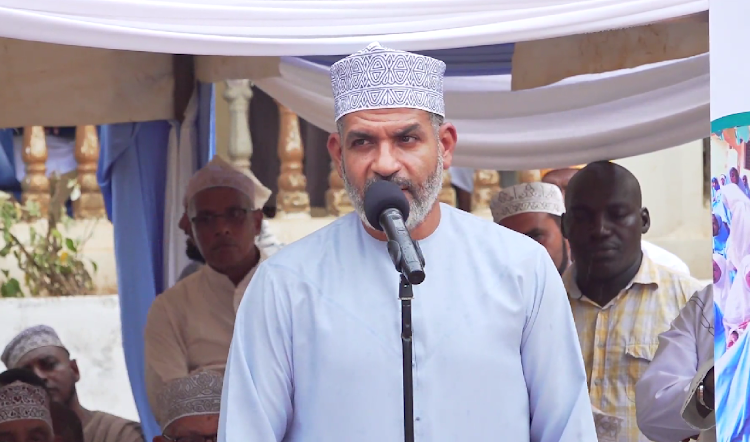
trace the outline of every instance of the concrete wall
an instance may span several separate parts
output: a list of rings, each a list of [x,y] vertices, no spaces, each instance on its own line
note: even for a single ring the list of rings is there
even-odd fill
[[[81,379],[77,386],[80,400],[83,406],[89,409],[103,411],[134,420],[139,420],[132,394],[125,364],[122,345],[120,311],[117,295],[60,298],[36,298],[0,299],[0,348],[4,348],[15,335],[27,327],[42,324],[54,327],[69,350],[72,358],[76,359],[81,373]]]
[[[643,205],[649,209],[651,216],[651,228],[645,238],[677,255],[687,263],[693,276],[704,279],[711,277],[712,242],[710,234],[711,228],[709,201],[703,196],[703,146],[701,140],[680,146],[644,155],[624,159],[615,161],[632,171],[640,182],[643,193]]]

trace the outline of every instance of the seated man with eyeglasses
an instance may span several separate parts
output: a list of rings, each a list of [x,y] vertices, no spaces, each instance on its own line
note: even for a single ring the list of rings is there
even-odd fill
[[[147,392],[152,409],[157,407],[156,396],[167,382],[185,377],[197,370],[213,370],[224,373],[238,305],[258,265],[265,259],[265,255],[256,245],[256,238],[260,231],[263,216],[262,209],[271,192],[252,175],[244,173],[217,156],[191,178],[186,189],[185,202],[194,240],[206,263],[201,269],[182,280],[156,298],[150,308],[145,331],[145,371]]]
[[[154,411],[162,431],[162,435],[154,437],[153,442],[216,442],[218,429],[223,378],[221,374],[211,371],[202,371],[167,383],[157,396],[157,406]]]

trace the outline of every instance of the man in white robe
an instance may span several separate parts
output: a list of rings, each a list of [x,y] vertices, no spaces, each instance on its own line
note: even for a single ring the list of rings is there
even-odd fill
[[[690,275],[690,270],[686,263],[674,254],[652,243],[645,240],[641,240],[641,247],[643,252],[656,263],[687,275]],[[577,172],[586,165],[577,165],[565,168],[555,169],[544,169],[540,170],[542,182],[553,184],[560,188],[564,198],[566,190],[571,179]]]
[[[162,435],[154,437],[153,442],[205,442],[209,440],[215,441],[217,436],[223,380],[222,374],[212,371],[199,371],[183,378],[173,380],[166,384],[157,397],[157,407],[154,412],[162,430]]]
[[[262,208],[271,192],[259,182],[217,156],[189,180],[185,199],[194,240],[207,264],[157,297],[150,308],[145,331],[145,372],[147,392],[151,406],[156,407],[155,399],[164,384],[175,379],[182,378],[198,369],[209,369],[223,372],[229,350],[237,307],[259,263],[265,259],[265,255],[256,245],[256,239],[263,219]]]
[[[327,146],[356,211],[284,248],[259,267],[238,312],[225,378],[219,433],[219,441],[288,442],[396,442],[404,440],[400,280],[387,251],[384,234],[371,226],[364,215],[364,189],[380,180],[389,180],[403,189],[411,207],[405,224],[426,258],[426,280],[413,288],[413,424],[417,440],[435,442],[477,441],[594,442],[596,437],[580,348],[560,277],[544,247],[525,236],[438,202],[443,170],[450,166],[457,139],[455,126],[444,122],[443,81],[445,63],[428,57],[384,48],[376,43],[334,64],[331,69],[338,132],[330,135]]]
[[[659,336],[659,347],[650,365],[636,385],[636,406],[638,425],[642,433],[654,442],[671,442],[701,435],[698,440],[702,442],[716,442],[714,403],[708,397],[713,397],[714,337],[714,306],[712,285],[708,285],[692,297],[672,324],[670,329]]]

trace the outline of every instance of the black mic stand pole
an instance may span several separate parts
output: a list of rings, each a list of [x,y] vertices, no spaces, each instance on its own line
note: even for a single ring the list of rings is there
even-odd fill
[[[404,422],[405,442],[414,442],[413,385],[413,349],[412,310],[413,288],[403,271],[402,254],[397,241],[388,241],[387,245],[389,254],[397,270],[400,274],[399,297],[401,301],[402,325],[401,337],[402,341],[402,355],[404,414]],[[424,259],[417,242],[413,241],[420,261],[424,267]]]

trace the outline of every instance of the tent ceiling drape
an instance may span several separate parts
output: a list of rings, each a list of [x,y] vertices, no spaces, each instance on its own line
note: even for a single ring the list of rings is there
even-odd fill
[[[447,118],[455,124],[460,134],[455,158],[456,165],[483,169],[514,170],[561,166],[588,162],[594,160],[626,157],[678,145],[704,137],[708,130],[709,94],[708,53],[704,55],[603,74],[574,77],[550,86],[530,90],[510,92],[510,75],[471,77],[446,77],[445,84]],[[263,79],[256,82],[259,87],[312,123],[328,131],[334,131],[332,98],[327,67],[294,57],[282,58],[279,77]]]
[[[708,10],[708,0],[524,0],[380,0],[358,1],[334,0],[260,0],[239,2],[235,0],[65,0],[0,0],[0,35],[12,38],[63,44],[139,51],[209,55],[279,56],[330,55],[351,53],[378,39],[382,44],[406,50],[440,49],[516,42],[601,31],[656,22]]]
[[[213,0],[65,0],[0,0],[0,38],[0,74],[6,93],[0,92],[0,126],[11,118],[14,125],[56,122],[97,124],[173,117],[169,91],[174,75],[166,58],[149,64],[134,62],[148,56],[169,57],[169,53],[198,54],[194,59],[197,80],[216,81],[228,78],[250,78],[267,93],[324,130],[333,130],[331,93],[327,66],[337,54],[352,53],[376,39],[388,46],[417,51],[454,50],[457,69],[451,69],[445,83],[448,118],[457,125],[460,135],[456,165],[510,170],[564,165],[639,154],[674,146],[703,137],[708,130],[708,54],[593,75],[579,75],[544,87],[512,92],[506,63],[513,48],[502,44],[585,33],[663,21],[708,10],[707,0],[469,0],[462,2],[443,0]],[[68,56],[25,60],[17,45],[39,45],[49,52],[58,47],[69,50]],[[35,94],[33,82],[52,81],[77,97],[58,103],[53,93]],[[461,65],[462,56],[475,61],[478,56],[487,57],[489,70],[469,72],[481,63]],[[86,69],[84,54],[74,51],[97,51],[97,66]],[[1,66],[11,52],[17,55],[10,69]],[[137,97],[139,88],[149,98],[135,101],[116,97]],[[93,85],[94,93],[86,94],[86,85]],[[43,114],[44,121],[28,121]],[[78,60],[74,69],[70,69],[70,60]],[[639,37],[627,34],[626,40]]]

